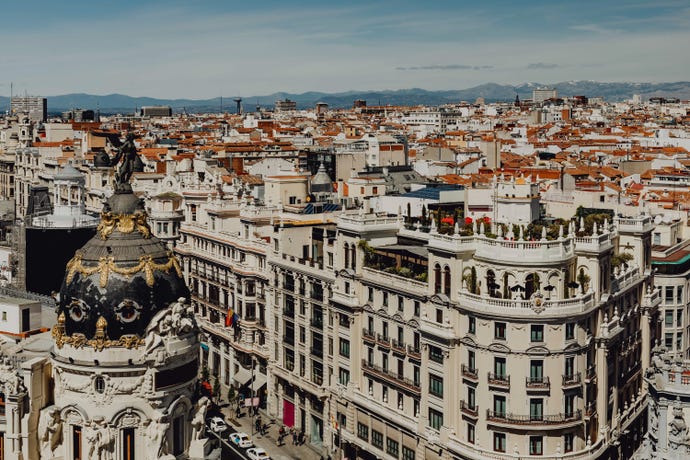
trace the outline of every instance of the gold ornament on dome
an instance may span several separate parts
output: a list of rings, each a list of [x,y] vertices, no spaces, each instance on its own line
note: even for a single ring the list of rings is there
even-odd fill
[[[97,232],[102,240],[106,240],[113,232],[115,228],[122,233],[128,234],[136,230],[146,239],[151,238],[151,231],[146,219],[146,214],[142,212],[138,212],[133,214],[114,214],[110,211],[101,213],[101,219],[97,228]]]
[[[89,276],[99,272],[99,281],[100,287],[106,287],[110,273],[111,272],[128,277],[143,271],[146,282],[149,287],[153,287],[155,280],[154,271],[158,270],[167,273],[173,268],[178,276],[182,278],[182,271],[178,261],[172,252],[168,252],[168,261],[165,263],[156,263],[150,255],[144,255],[139,258],[138,264],[132,267],[117,267],[112,256],[107,256],[101,257],[95,266],[89,267],[82,264],[83,258],[83,254],[77,250],[74,257],[67,264],[66,271],[67,269],[66,283],[70,283],[77,272],[84,276]]]
[[[144,345],[145,340],[136,335],[125,335],[116,340],[109,339],[105,330],[107,327],[107,321],[101,316],[97,322],[96,327],[96,333],[93,339],[87,339],[86,336],[80,333],[75,333],[69,336],[65,334],[64,324],[65,320],[64,312],[59,315],[57,324],[53,326],[51,334],[58,349],[60,349],[67,344],[75,348],[81,348],[88,345],[97,351],[101,351],[106,348],[117,347],[123,347],[127,349],[136,349],[140,346]]]

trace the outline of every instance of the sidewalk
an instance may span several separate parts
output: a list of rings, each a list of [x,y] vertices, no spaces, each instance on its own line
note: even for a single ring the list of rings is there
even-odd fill
[[[268,424],[267,434],[263,436],[257,433],[252,434],[252,417],[247,415],[248,410],[244,409],[245,415],[237,421],[234,416],[234,411],[227,406],[220,409],[230,427],[230,433],[237,431],[245,432],[249,435],[256,446],[264,448],[270,456],[272,460],[289,460],[293,459],[306,460],[320,460],[321,456],[310,447],[305,444],[300,446],[296,446],[292,444],[292,436],[288,433],[283,439],[283,445],[277,446],[278,433],[281,423],[278,421],[271,423],[271,419],[264,413],[259,412],[263,422]]]

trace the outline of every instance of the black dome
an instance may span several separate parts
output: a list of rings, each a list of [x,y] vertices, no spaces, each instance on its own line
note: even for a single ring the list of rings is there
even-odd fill
[[[189,297],[189,292],[183,279],[178,261],[162,242],[151,235],[141,201],[134,196],[128,184],[125,188],[117,191],[108,201],[103,211],[96,235],[81,248],[68,263],[60,294],[59,315],[64,313],[65,334],[82,333],[87,339],[94,338],[97,322],[102,317],[107,322],[106,333],[109,338],[116,340],[125,335],[137,335],[144,338],[146,329],[153,315],[181,297]]]

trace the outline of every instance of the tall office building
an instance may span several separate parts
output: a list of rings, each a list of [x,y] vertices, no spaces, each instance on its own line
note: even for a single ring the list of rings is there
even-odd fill
[[[45,122],[47,119],[47,98],[38,96],[13,96],[11,100],[10,112],[14,115],[24,114],[28,115],[31,120],[37,122]]]
[[[550,99],[554,99],[558,97],[558,91],[554,88],[549,88],[546,87],[542,88],[537,88],[533,90],[533,96],[532,98],[534,103],[540,103],[546,100]]]

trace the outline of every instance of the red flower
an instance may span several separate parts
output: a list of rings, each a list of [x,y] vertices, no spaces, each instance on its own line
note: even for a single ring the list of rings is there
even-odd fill
[[[471,217],[466,217],[465,220],[465,224],[472,224],[473,220]]]
[[[450,225],[454,225],[454,221],[453,217],[446,217],[441,219],[441,223],[445,223]]]

